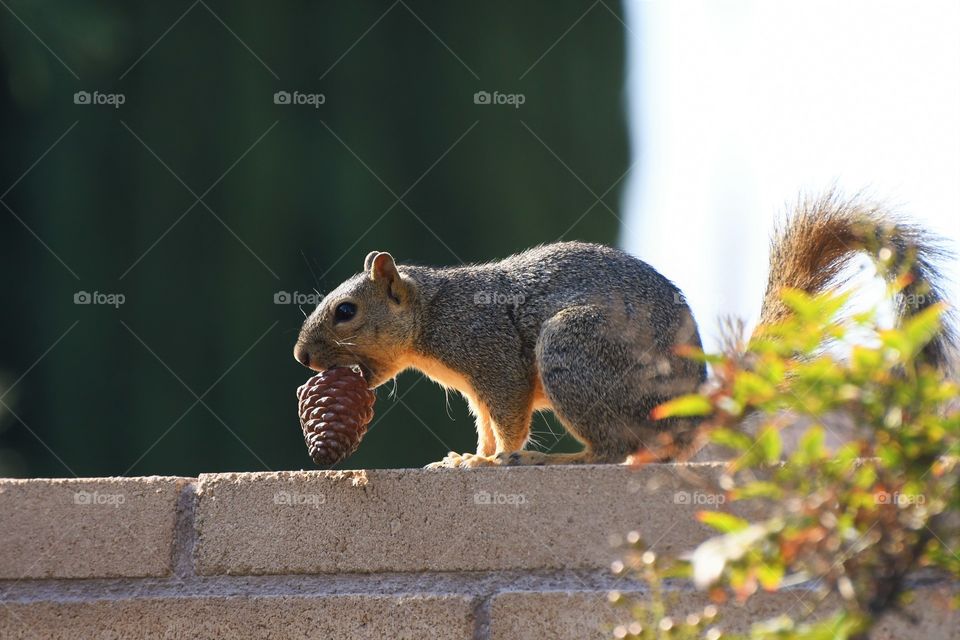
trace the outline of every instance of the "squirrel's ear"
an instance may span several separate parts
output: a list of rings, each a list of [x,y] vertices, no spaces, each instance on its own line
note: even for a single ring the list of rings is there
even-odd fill
[[[368,268],[371,280],[383,284],[388,294],[395,302],[399,303],[406,297],[407,285],[403,281],[396,267],[393,257],[387,252],[375,252],[368,256],[366,262],[370,263]]]
[[[368,253],[364,261],[363,272],[369,272],[371,268],[373,260],[380,252],[378,251],[372,251]]]
[[[369,274],[371,280],[389,279],[394,275],[399,275],[393,258],[390,253],[375,251],[368,254],[365,260],[365,269]]]

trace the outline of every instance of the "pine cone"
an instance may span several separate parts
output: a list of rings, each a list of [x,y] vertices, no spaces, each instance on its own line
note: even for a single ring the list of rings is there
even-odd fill
[[[374,393],[368,389],[366,381],[360,371],[347,367],[338,367],[318,373],[298,388],[299,416],[310,457],[319,466],[330,466],[352,454],[358,446],[373,416]]]

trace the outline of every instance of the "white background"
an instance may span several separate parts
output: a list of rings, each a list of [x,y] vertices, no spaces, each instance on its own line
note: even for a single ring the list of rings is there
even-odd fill
[[[767,240],[775,218],[783,215],[802,192],[817,193],[835,184],[848,195],[864,190],[951,239],[955,251],[960,237],[960,1],[842,1],[628,0],[628,100],[635,167],[625,188],[622,246],[660,270],[683,289],[699,321],[706,346],[715,346],[719,316],[732,315],[756,321],[767,274]],[[945,265],[952,281],[947,300],[960,301],[960,264],[955,258]],[[866,295],[880,296],[875,286]]]

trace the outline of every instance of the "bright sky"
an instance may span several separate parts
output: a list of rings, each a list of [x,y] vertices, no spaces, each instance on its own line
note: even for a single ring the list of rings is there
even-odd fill
[[[847,194],[865,190],[947,237],[960,249],[960,0],[925,0],[921,2],[847,0],[843,2],[760,0],[628,0],[629,48],[628,96],[635,167],[623,194],[626,216],[620,244],[678,283],[691,303],[708,347],[715,345],[718,316],[729,314],[756,320],[767,273],[767,239],[775,216],[783,213],[802,191],[818,192],[835,183]],[[946,264],[952,283],[948,300],[960,302],[960,260]]]

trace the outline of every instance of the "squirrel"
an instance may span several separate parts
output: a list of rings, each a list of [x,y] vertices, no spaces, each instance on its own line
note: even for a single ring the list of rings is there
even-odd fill
[[[444,387],[460,391],[475,418],[478,440],[476,453],[452,453],[429,467],[464,467],[533,464],[621,463],[665,433],[681,442],[693,425],[678,418],[655,421],[649,416],[654,407],[676,396],[696,391],[707,377],[705,364],[681,355],[679,347],[701,348],[699,330],[684,296],[672,282],[643,261],[615,248],[581,242],[545,244],[497,262],[446,268],[396,264],[390,253],[374,251],[367,255],[362,270],[328,294],[305,321],[294,349],[294,359],[317,372],[334,366],[357,365],[373,389],[408,369],[416,369]],[[787,287],[814,294],[837,286],[836,279],[857,254],[865,253],[894,264],[885,276],[892,280],[908,272],[899,310],[900,320],[944,299],[934,262],[945,255],[937,239],[918,227],[901,221],[882,208],[828,193],[818,198],[802,200],[793,215],[771,238],[769,277],[756,334],[790,314],[779,293]],[[549,453],[523,450],[530,437],[532,413],[550,409],[584,449],[576,453]],[[952,360],[957,340],[946,322],[921,355],[933,365],[946,369]]]

